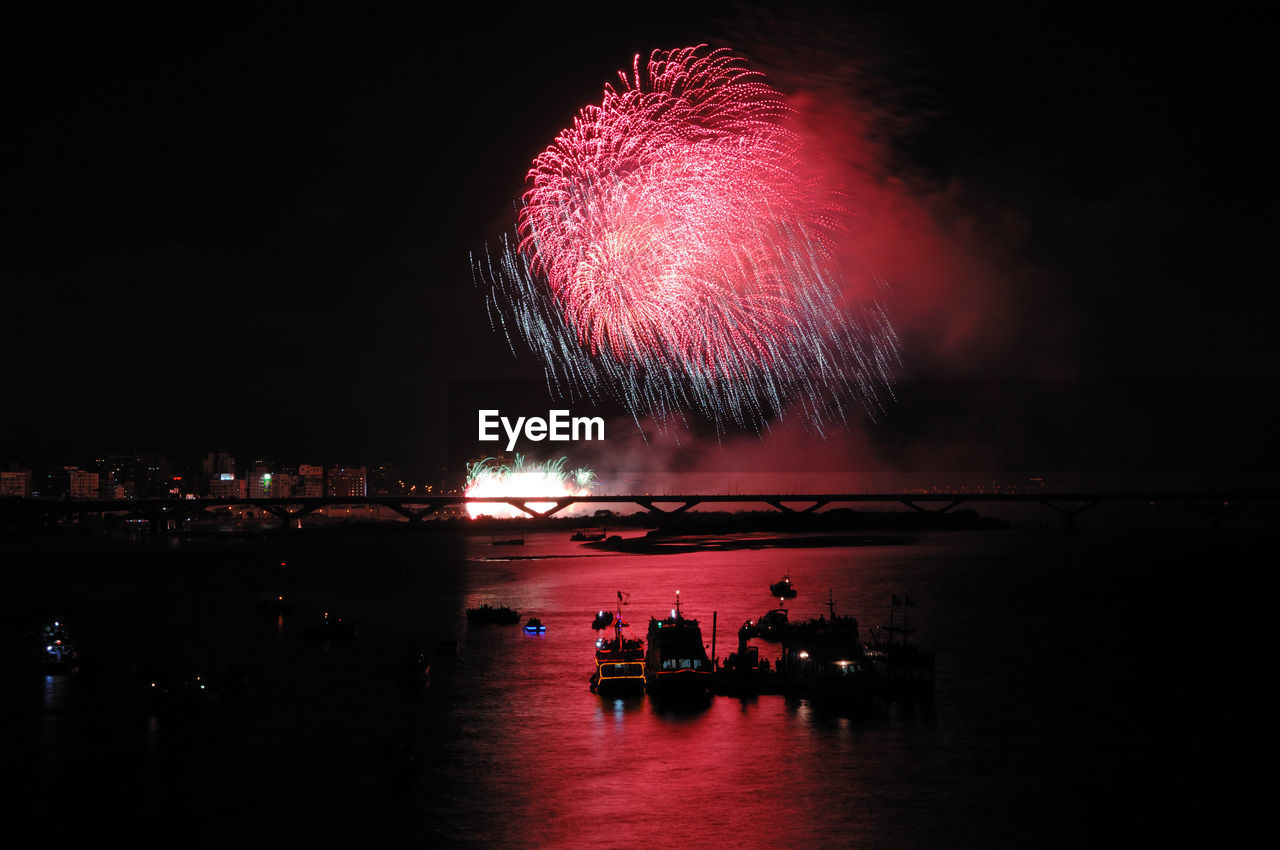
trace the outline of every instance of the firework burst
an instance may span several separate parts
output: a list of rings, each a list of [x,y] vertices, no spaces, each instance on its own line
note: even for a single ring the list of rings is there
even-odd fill
[[[637,55],[630,75],[619,71],[619,86],[607,86],[600,106],[588,105],[532,164],[515,234],[476,266],[488,286],[490,317],[512,344],[519,335],[542,360],[551,389],[562,397],[621,401],[637,419],[651,418],[661,426],[696,409],[717,426],[761,429],[796,403],[808,423],[820,431],[826,422],[844,419],[852,401],[874,414],[897,361],[897,339],[879,301],[845,305],[833,253],[845,204],[802,165],[800,138],[787,127],[788,107],[780,94],[732,52],[701,47],[654,52],[643,69]]]
[[[597,480],[594,472],[588,468],[566,469],[567,458],[541,463],[528,462],[523,455],[516,454],[512,463],[506,464],[490,458],[468,465],[464,495],[469,497],[514,498],[557,496],[589,496]],[[471,519],[483,515],[500,518],[529,517],[528,513],[512,505],[500,502],[488,503],[468,503],[466,508]],[[544,512],[555,507],[555,503],[528,503],[533,511]]]

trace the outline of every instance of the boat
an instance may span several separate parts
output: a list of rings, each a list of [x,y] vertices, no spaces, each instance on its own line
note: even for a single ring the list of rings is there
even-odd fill
[[[596,669],[590,679],[591,690],[605,696],[643,695],[647,686],[645,663],[644,643],[641,639],[624,636],[622,629],[627,625],[622,616],[623,593],[618,591],[618,606],[610,620],[613,631],[612,637],[602,637],[596,641]]]
[[[709,696],[712,682],[712,666],[706,652],[698,620],[684,617],[680,607],[680,596],[677,590],[675,604],[669,617],[659,620],[651,617],[649,625],[645,669],[649,693],[657,699],[684,700],[699,700]]]
[[[293,613],[294,609],[291,603],[286,600],[283,594],[276,594],[272,598],[258,602],[258,610],[263,613],[280,615]]]
[[[782,641],[788,624],[788,612],[786,608],[777,608],[769,611],[762,615],[754,624],[755,636],[767,641],[774,642]]]
[[[613,611],[602,611],[598,612],[592,623],[593,630],[602,630],[614,627],[615,615]]]
[[[486,603],[478,607],[467,609],[466,613],[468,624],[486,624],[513,625],[519,621],[519,612],[506,606],[492,606]]]
[[[79,652],[72,643],[65,627],[60,621],[54,621],[42,627],[40,638],[42,646],[40,655],[42,672],[49,675],[75,672],[79,669],[80,663]]]
[[[810,698],[833,700],[859,706],[871,697],[873,684],[870,667],[859,638],[859,627],[856,618],[836,615],[834,600],[829,600],[830,619],[822,617],[804,622],[789,624],[786,631],[783,661],[788,689],[802,692]]]
[[[134,677],[145,699],[147,711],[155,715],[195,711],[200,711],[211,706],[218,695],[216,687],[200,673],[175,674],[152,660],[134,668]]]
[[[877,694],[885,701],[912,702],[931,702],[934,694],[934,656],[908,638],[915,631],[908,623],[907,609],[916,605],[905,593],[901,601],[894,593],[891,597],[889,624],[871,629],[871,641],[864,645],[864,652],[875,680]],[[903,608],[900,626],[895,621],[895,610],[899,607]]]
[[[331,617],[328,611],[324,612],[320,621],[306,628],[303,633],[306,638],[316,640],[349,639],[356,637],[358,624],[354,622],[345,620],[339,617]]]
[[[408,653],[402,660],[397,677],[399,687],[408,694],[421,689],[430,683],[431,668],[425,652],[419,651],[414,651]]]
[[[525,541],[524,540],[523,533],[519,538],[513,538],[501,539],[491,538],[491,545],[524,545]]]
[[[534,634],[546,632],[546,627],[537,617],[530,617],[523,628],[524,632]]]
[[[758,647],[747,644],[752,635],[745,631],[747,624],[740,628],[737,652],[731,652],[723,664],[716,663],[713,682],[716,693],[741,696],[780,692],[782,684],[781,677],[771,666],[768,660],[760,658]]]
[[[797,592],[791,582],[789,575],[784,575],[781,580],[770,585],[770,590],[772,595],[781,599],[788,599],[797,597]]]
[[[606,540],[606,532],[603,528],[598,531],[591,529],[581,529],[575,532],[571,535],[570,540],[576,542],[596,542]]]

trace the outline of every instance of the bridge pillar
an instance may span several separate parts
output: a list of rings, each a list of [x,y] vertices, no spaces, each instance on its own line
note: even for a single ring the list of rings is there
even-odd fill
[[[1088,502],[1075,509],[1071,509],[1063,508],[1046,500],[1039,500],[1041,504],[1057,512],[1064,517],[1064,528],[1071,529],[1076,529],[1076,517],[1085,511],[1095,506],[1099,502]]]

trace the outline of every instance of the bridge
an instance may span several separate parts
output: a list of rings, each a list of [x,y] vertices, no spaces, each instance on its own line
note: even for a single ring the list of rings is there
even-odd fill
[[[548,518],[575,504],[633,504],[656,515],[678,515],[697,506],[713,504],[757,504],[788,513],[813,513],[831,505],[899,504],[916,511],[942,514],[964,504],[1003,503],[1036,503],[1060,514],[1069,528],[1082,513],[1102,503],[1175,504],[1187,505],[1204,512],[1215,526],[1230,511],[1249,503],[1280,501],[1280,492],[1216,491],[1187,492],[1091,491],[1040,491],[1003,492],[956,490],[823,494],[762,493],[756,494],[632,494],[526,497],[471,497],[460,494],[437,494],[418,496],[336,496],[254,499],[145,499],[101,500],[9,499],[0,502],[0,527],[45,524],[96,515],[123,515],[148,521],[153,531],[162,532],[180,528],[183,522],[198,517],[214,518],[214,511],[235,507],[252,508],[279,517],[283,528],[294,528],[302,517],[332,506],[380,506],[400,514],[411,522],[419,522],[448,508],[480,504],[508,504],[535,518]]]

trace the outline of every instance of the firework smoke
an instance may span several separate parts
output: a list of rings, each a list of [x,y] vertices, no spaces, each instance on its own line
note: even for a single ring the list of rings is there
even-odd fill
[[[663,426],[698,411],[722,431],[729,426],[760,431],[796,404],[805,424],[819,431],[858,405],[874,415],[898,360],[898,341],[880,302],[846,304],[833,255],[845,203],[801,163],[799,137],[787,127],[789,108],[780,94],[735,54],[701,47],[652,52],[646,67],[637,55],[630,75],[619,71],[620,86],[607,86],[600,106],[588,106],[533,163],[517,224],[517,234],[476,268],[489,285],[490,317],[512,344],[519,335],[542,361],[551,391],[562,399],[619,400],[638,422],[649,419]]]
[[[523,455],[516,454],[512,463],[506,464],[490,458],[468,465],[464,496],[501,498],[514,497],[579,496],[590,495],[596,480],[595,472],[585,467],[566,471],[567,458],[541,463],[527,462]],[[528,513],[512,505],[494,501],[494,503],[467,503],[468,515],[473,518],[483,515],[500,518],[529,517]],[[542,512],[555,507],[555,503],[528,503],[532,510]]]

